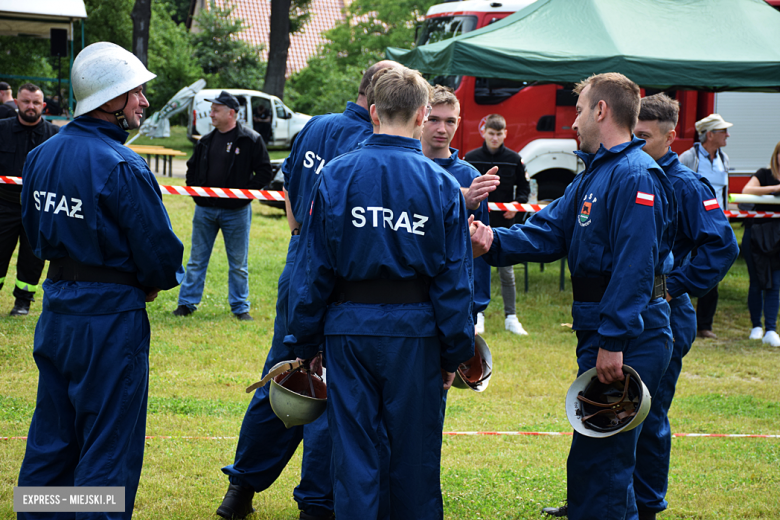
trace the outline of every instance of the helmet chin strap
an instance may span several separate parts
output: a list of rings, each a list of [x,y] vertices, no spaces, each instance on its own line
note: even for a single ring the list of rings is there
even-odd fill
[[[129,130],[129,123],[123,111],[127,105],[129,98],[129,93],[130,92],[126,93],[126,97],[124,105],[118,111],[112,112],[104,110],[99,107],[97,110],[114,115],[117,120],[117,124],[121,128],[125,130]]]

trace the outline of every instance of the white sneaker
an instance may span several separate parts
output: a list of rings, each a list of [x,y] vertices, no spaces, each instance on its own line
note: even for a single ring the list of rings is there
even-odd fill
[[[752,328],[749,336],[749,340],[758,340],[762,339],[763,331],[761,327],[756,327]]]
[[[477,322],[475,326],[475,333],[478,334],[484,334],[485,328],[484,321],[485,323],[484,313],[481,312],[477,314]]]
[[[763,338],[763,343],[768,344],[773,347],[780,347],[780,337],[776,331],[767,331]]]
[[[520,335],[528,335],[528,332],[526,331],[518,320],[516,315],[512,314],[513,315],[508,315],[505,319],[505,329],[515,334]]]

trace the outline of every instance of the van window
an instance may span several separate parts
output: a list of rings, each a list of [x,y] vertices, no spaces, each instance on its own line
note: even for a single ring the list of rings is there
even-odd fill
[[[286,112],[282,104],[277,102],[275,102],[276,114],[278,118],[283,119],[288,119],[287,113]]]
[[[488,78],[476,78],[474,94],[476,103],[482,105],[491,105],[498,104],[510,98],[528,85],[528,82],[524,82],[506,79]]]
[[[248,124],[247,111],[247,100],[244,96],[238,95],[236,97],[238,101],[239,105],[239,109],[237,115],[237,121],[246,125]]]

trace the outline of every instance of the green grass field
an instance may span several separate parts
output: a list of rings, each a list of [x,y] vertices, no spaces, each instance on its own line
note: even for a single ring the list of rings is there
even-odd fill
[[[186,439],[182,437],[236,437],[250,396],[243,389],[258,378],[271,341],[277,280],[283,266],[289,234],[283,212],[254,203],[250,253],[250,290],[254,323],[241,323],[232,317],[227,300],[227,263],[221,239],[216,240],[202,305],[191,318],[175,318],[170,312],[176,307],[177,289],[162,294],[149,307],[152,330],[148,435],[173,437],[148,439],[135,514],[136,519],[212,519],[228,483],[220,468],[233,461],[236,439]],[[530,266],[530,292],[522,293],[523,266],[516,267],[518,286],[518,315],[531,336],[520,338],[504,332],[499,277],[493,276],[493,303],[488,310],[485,337],[493,351],[495,370],[488,390],[482,394],[457,390],[450,391],[445,431],[483,431],[570,432],[562,400],[576,373],[575,336],[563,323],[571,322],[568,273],[565,292],[558,291],[558,263]],[[748,277],[741,258],[721,285],[721,297],[715,325],[718,341],[697,341],[685,362],[671,416],[673,431],[688,433],[780,434],[780,351],[746,339],[750,328],[746,303]],[[444,437],[442,479],[446,519],[539,519],[541,507],[564,503],[569,437],[478,437]],[[710,438],[674,438],[668,509],[659,519],[780,519],[780,439]],[[35,401],[37,373],[32,357],[33,336],[41,301],[34,303],[32,314],[25,318],[9,318],[14,273],[13,266],[0,296],[0,437],[26,436]],[[300,471],[300,450],[272,488],[255,497],[256,519],[297,519],[297,506],[291,495]],[[12,519],[12,491],[25,450],[24,440],[0,440],[0,518]],[[176,232],[184,243],[187,262],[193,203],[185,197],[164,196]]]

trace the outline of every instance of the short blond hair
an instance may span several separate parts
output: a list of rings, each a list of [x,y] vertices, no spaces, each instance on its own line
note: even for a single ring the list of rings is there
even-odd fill
[[[374,75],[374,103],[380,122],[408,122],[413,119],[417,111],[428,104],[431,96],[431,87],[418,71],[404,67],[383,69]]]
[[[433,108],[439,105],[446,105],[454,109],[459,112],[460,108],[459,101],[450,88],[439,85],[434,86],[430,104]]]
[[[578,83],[573,91],[579,96],[587,86],[591,87],[590,95],[591,109],[595,108],[599,101],[605,101],[612,113],[615,123],[633,132],[639,115],[641,95],[638,85],[620,73],[611,72],[592,76]]]

